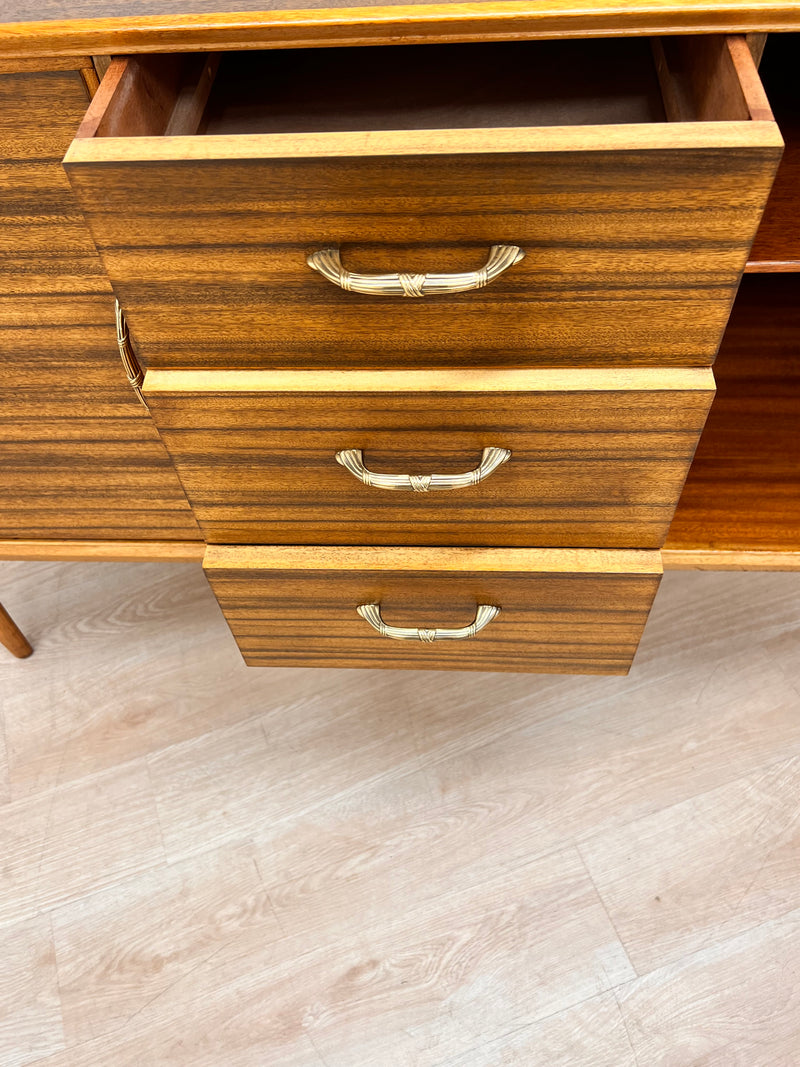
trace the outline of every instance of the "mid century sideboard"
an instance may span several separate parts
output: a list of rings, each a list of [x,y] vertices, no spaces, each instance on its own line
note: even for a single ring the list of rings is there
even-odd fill
[[[629,669],[664,567],[794,569],[800,561],[800,96],[794,86],[800,47],[798,5],[682,0],[568,4],[554,0],[329,7],[257,0],[174,0],[5,0],[0,21],[0,559],[197,560],[202,566],[248,664],[623,673]]]

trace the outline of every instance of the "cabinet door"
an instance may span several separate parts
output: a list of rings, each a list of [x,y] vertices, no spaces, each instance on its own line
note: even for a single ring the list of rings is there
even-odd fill
[[[116,352],[113,294],[61,166],[61,158],[87,106],[87,92],[79,69],[0,75],[0,419],[0,539],[199,539],[199,533],[172,466],[145,411],[131,393]]]

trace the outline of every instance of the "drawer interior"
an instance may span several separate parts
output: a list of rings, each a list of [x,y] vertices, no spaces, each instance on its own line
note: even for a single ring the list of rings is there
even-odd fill
[[[77,136],[114,137],[197,135],[224,136],[449,129],[480,129],[655,124],[673,121],[737,121],[772,118],[745,38],[713,36],[697,38],[526,41],[471,44],[278,50],[210,55],[132,57],[113,62]]]
[[[223,57],[205,115],[204,132],[213,135],[374,130],[538,126],[657,122],[666,119],[657,77],[647,40],[508,42],[483,44],[356,48],[229,54]]]

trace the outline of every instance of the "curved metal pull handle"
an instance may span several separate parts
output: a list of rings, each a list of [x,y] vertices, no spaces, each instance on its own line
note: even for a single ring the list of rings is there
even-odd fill
[[[356,610],[371,626],[383,636],[401,640],[418,640],[428,644],[438,640],[459,640],[473,637],[500,614],[500,607],[482,604],[477,606],[475,620],[466,627],[428,629],[422,628],[390,626],[383,622],[379,603],[359,605]]]
[[[492,245],[486,264],[476,271],[460,273],[399,273],[380,275],[368,275],[351,273],[343,268],[339,248],[328,248],[311,253],[307,258],[307,265],[322,274],[328,280],[344,290],[375,296],[395,296],[418,297],[454,293],[482,288],[524,257],[525,253],[520,247],[513,245]]]
[[[489,447],[483,449],[480,465],[475,469],[459,474],[437,474],[421,475],[389,474],[372,472],[364,465],[362,451],[358,449],[349,449],[335,453],[335,460],[366,485],[389,490],[410,490],[416,492],[427,492],[433,490],[449,490],[462,488],[477,484],[486,478],[495,470],[510,459],[511,451],[505,448]]]
[[[149,410],[148,406],[143,394],[142,389],[144,378],[144,373],[131,346],[127,323],[119,303],[115,299],[115,310],[117,343],[120,356],[129,384],[145,409]]]

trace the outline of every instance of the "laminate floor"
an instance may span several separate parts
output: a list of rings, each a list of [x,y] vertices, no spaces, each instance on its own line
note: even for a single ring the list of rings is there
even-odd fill
[[[247,669],[197,565],[0,563],[0,597],[37,649],[25,662],[0,652],[0,1060],[3,1067],[690,1067],[798,1067],[800,1062],[800,574],[668,573],[629,678]]]

